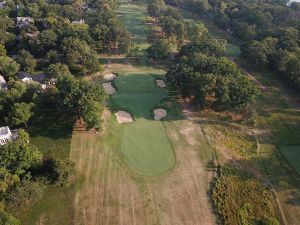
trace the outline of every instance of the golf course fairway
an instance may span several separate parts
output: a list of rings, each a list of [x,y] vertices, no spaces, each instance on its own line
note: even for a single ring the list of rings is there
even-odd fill
[[[155,83],[155,77],[163,78],[165,72],[161,70],[155,69],[147,66],[145,59],[137,61],[137,65],[132,65],[131,71],[119,71],[119,76],[115,79],[114,84],[118,91],[111,97],[110,103],[112,111],[116,111],[123,110],[129,112],[134,118],[134,122],[129,124],[122,124],[118,125],[123,131],[123,136],[121,142],[121,152],[124,156],[125,160],[130,168],[140,174],[145,175],[159,175],[169,170],[175,164],[175,158],[173,150],[169,140],[167,136],[162,122],[153,120],[153,110],[168,94],[167,89],[158,87]],[[140,46],[141,49],[148,45],[146,36],[148,31],[146,25],[146,17],[144,13],[145,8],[140,6],[134,5],[128,8],[128,4],[122,4],[118,11],[120,20],[131,33],[135,44]],[[129,23],[129,21],[134,21],[134,23]]]

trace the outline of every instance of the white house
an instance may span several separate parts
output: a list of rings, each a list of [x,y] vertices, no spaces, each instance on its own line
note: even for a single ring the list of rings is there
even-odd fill
[[[14,139],[14,136],[10,130],[8,126],[4,126],[6,127],[0,127],[0,145],[2,146],[7,143],[13,139]]]
[[[32,82],[33,80],[31,77],[27,76],[24,77],[20,79],[24,82]]]
[[[78,20],[80,21],[72,21],[73,24],[84,24],[85,22],[85,20],[83,19]]]
[[[3,76],[1,74],[0,76],[0,91],[5,91],[9,88],[7,88],[7,84]]]
[[[2,2],[0,2],[0,9],[4,8],[5,7],[5,3],[7,2],[4,1]]]
[[[31,23],[35,23],[34,22],[33,18],[29,17],[17,17],[17,26],[20,28],[25,27],[31,24]]]

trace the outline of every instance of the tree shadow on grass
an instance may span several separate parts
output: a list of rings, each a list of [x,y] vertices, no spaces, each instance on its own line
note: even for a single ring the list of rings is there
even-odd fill
[[[28,132],[29,132],[31,137],[43,136],[54,140],[57,139],[63,139],[70,138],[72,134],[73,125],[73,121],[69,116],[60,114],[53,112],[52,113],[48,113],[41,118],[37,119],[34,123],[30,124]]]

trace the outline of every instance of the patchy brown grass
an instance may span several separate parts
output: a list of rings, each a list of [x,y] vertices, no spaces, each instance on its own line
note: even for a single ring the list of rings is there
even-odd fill
[[[187,120],[177,121],[165,121],[164,126],[176,153],[177,161],[176,166],[166,174],[158,177],[142,177],[129,170],[118,151],[118,140],[123,130],[116,131],[119,127],[111,117],[110,113],[106,110],[105,117],[106,124],[104,133],[100,135],[77,128],[72,137],[71,159],[76,160],[76,175],[81,182],[77,189],[76,197],[74,205],[75,211],[74,224],[96,225],[100,224],[107,225],[122,225],[133,224],[137,225],[160,224],[168,225],[181,224],[188,224],[199,225],[216,223],[208,192],[210,188],[210,182],[213,176],[213,171],[208,167],[212,159],[211,153],[200,126],[192,123]],[[185,132],[187,127],[192,129],[190,134]]]

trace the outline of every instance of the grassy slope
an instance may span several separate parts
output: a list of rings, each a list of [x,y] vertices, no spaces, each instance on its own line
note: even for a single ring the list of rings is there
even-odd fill
[[[64,188],[48,187],[45,191],[44,198],[31,208],[25,207],[17,211],[17,215],[21,220],[22,225],[44,224],[55,225],[69,225],[72,220],[73,214],[73,203],[75,191],[74,186],[70,186],[72,187]],[[29,131],[31,138],[31,142],[37,146],[43,153],[45,157],[52,156],[63,158],[69,157],[69,154],[71,142],[72,126],[72,121],[64,120],[64,118],[47,116],[47,120],[44,120],[39,123],[30,125]]]
[[[131,35],[132,41],[135,45],[139,46],[141,50],[145,49],[150,45],[147,41],[148,28],[145,24],[146,18],[144,12],[146,11],[146,7],[143,5],[139,5],[121,4],[121,7],[117,12],[120,20],[124,25]]]

